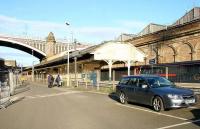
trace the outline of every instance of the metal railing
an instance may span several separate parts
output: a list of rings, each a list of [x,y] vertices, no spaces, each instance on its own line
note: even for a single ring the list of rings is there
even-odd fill
[[[105,81],[95,82],[95,83],[91,81],[85,81],[80,79],[76,81],[74,79],[70,79],[69,84],[69,86],[67,86],[67,79],[63,79],[62,82],[62,87],[71,88],[77,88],[87,90],[92,90],[101,91],[110,92],[114,91],[116,86],[118,82],[111,82]],[[35,79],[35,82],[38,83],[42,84],[47,85],[47,79],[43,79],[39,78],[41,79]],[[54,85],[55,86],[56,86],[55,82]]]

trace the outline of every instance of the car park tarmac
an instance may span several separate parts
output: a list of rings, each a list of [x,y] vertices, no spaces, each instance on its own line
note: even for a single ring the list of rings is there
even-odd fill
[[[113,94],[109,95],[105,94],[100,94],[91,92],[79,91],[75,91],[70,89],[62,88],[62,90],[57,88],[53,88],[49,89],[45,87],[38,85],[32,85],[30,90],[23,94],[26,98],[10,106],[6,109],[0,110],[0,128],[5,129],[7,128],[12,129],[39,129],[43,128],[54,129],[61,129],[65,128],[70,129],[123,129],[175,129],[200,129],[200,105],[199,103],[193,107],[189,108],[183,108],[160,112],[153,111],[151,107],[132,103],[129,103],[125,105],[119,103],[117,99]]]

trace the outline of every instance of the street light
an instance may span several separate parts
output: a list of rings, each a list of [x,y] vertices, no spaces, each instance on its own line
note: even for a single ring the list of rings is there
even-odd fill
[[[74,60],[75,67],[74,65],[75,68],[74,70],[75,72],[75,86],[79,86],[77,84],[77,57],[75,55]],[[77,42],[78,41],[74,40],[74,46],[75,44],[74,49],[75,53],[76,51],[76,46],[77,48],[76,44],[77,46]]]
[[[34,82],[34,61],[32,61],[32,82]],[[34,55],[33,54],[34,54],[32,49],[32,57],[32,59]]]
[[[67,49],[67,86],[69,86],[69,44],[68,42]],[[70,24],[66,22],[67,23],[65,23],[68,27]]]

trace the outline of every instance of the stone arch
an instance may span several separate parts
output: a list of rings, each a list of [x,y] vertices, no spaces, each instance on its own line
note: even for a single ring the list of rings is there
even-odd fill
[[[195,60],[200,60],[200,43],[197,43],[194,49],[195,53],[193,57],[194,57]]]
[[[180,62],[185,61],[189,61],[193,60],[193,56],[194,50],[193,46],[189,43],[187,42],[182,43],[179,47],[178,45],[177,53],[177,56],[176,61]]]
[[[168,45],[164,47],[162,51],[163,51],[162,56],[162,63],[174,63],[175,61],[175,57],[177,54],[177,52],[175,48],[171,45]]]

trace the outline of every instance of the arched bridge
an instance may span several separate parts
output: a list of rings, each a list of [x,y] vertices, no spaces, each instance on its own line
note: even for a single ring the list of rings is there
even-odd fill
[[[10,47],[13,48],[18,49],[25,52],[30,54],[40,59],[41,60],[45,58],[46,56],[46,54],[42,51],[29,45],[22,42],[21,42],[14,40],[6,38],[0,37],[0,46]]]
[[[45,59],[45,58],[49,57],[48,54],[50,50],[54,54],[50,54],[52,55],[50,56],[58,54],[62,52],[67,51],[68,47],[68,44],[66,43],[56,42],[55,40],[55,43],[49,43],[48,38],[48,36],[46,41],[44,40],[38,40],[25,38],[21,38],[5,36],[0,36],[0,46],[3,46],[17,49],[23,51],[32,55],[41,60]],[[74,44],[70,43],[69,46],[69,50],[74,49]],[[77,48],[83,48],[87,46],[85,45],[79,44],[78,43]],[[51,50],[50,49],[49,45],[51,45]],[[52,32],[50,36],[53,36]]]

